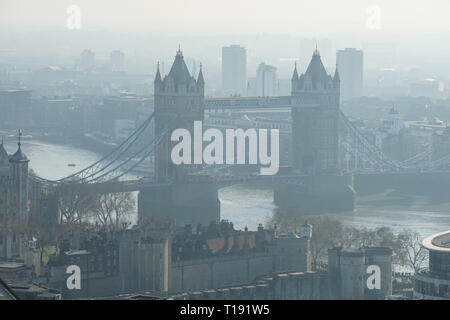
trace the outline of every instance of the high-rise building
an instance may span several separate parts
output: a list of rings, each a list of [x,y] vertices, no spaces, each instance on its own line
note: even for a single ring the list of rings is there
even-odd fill
[[[230,94],[242,94],[246,92],[247,82],[247,67],[246,48],[238,45],[233,45],[222,48],[222,87],[225,93]]]
[[[110,62],[112,70],[113,71],[124,71],[124,66],[125,56],[123,52],[116,50],[115,50],[110,53]]]
[[[360,97],[363,95],[363,51],[352,48],[347,48],[344,50],[338,50],[336,59],[339,70],[341,82],[341,100],[347,100]]]
[[[258,68],[256,74],[256,81],[254,89],[254,93],[258,96],[264,97],[277,95],[277,88],[278,84],[277,77],[277,68],[273,66],[268,65],[264,63],[261,63]]]
[[[84,50],[80,55],[79,64],[79,68],[84,71],[87,71],[93,69],[95,65],[95,54],[93,51],[89,50]]]

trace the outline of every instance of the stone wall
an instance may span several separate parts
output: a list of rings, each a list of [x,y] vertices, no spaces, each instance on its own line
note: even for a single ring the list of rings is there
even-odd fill
[[[214,257],[212,258],[178,262],[172,262],[169,271],[169,293],[214,289],[223,287],[240,286],[254,282],[259,277],[275,273],[286,272],[311,271],[311,260],[309,246],[309,240],[305,238],[286,238],[276,238],[270,249],[266,252]]]
[[[260,276],[269,274],[274,271],[274,263],[275,255],[264,254],[254,254],[243,256],[220,257],[200,260],[172,263],[169,274],[169,292],[173,293],[177,292],[203,290],[240,285],[251,283],[256,278]]]
[[[328,275],[312,272],[297,272],[295,273],[285,273],[277,274],[272,277],[265,277],[255,281],[249,285],[239,286],[234,286],[225,288],[209,290],[187,292],[170,296],[169,300],[219,300],[223,299],[230,300],[250,300],[254,299],[263,300],[316,300],[328,298]]]

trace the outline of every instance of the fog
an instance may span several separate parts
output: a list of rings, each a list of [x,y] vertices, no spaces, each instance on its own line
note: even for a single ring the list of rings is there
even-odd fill
[[[0,0],[0,301],[5,278],[24,299],[199,299],[379,299],[450,298],[449,272],[450,204],[450,45],[449,0],[160,0]],[[197,314],[195,307],[179,314]]]
[[[248,49],[250,74],[258,64],[251,61],[261,61],[278,66],[280,76],[288,76],[291,71],[292,62],[285,66],[280,61],[299,60],[300,39],[318,41],[325,39],[332,41],[330,52],[347,47],[366,49],[374,45],[390,46],[395,55],[395,65],[383,66],[374,62],[375,67],[424,68],[445,75],[449,71],[448,56],[450,51],[449,26],[446,17],[450,3],[444,0],[420,1],[349,0],[345,1],[324,0],[304,2],[290,0],[274,1],[263,0],[229,1],[204,0],[192,1],[175,0],[155,2],[133,1],[75,1],[46,0],[33,2],[21,0],[1,0],[0,5],[0,62],[11,62],[8,57],[14,54],[26,56],[33,52],[33,59],[26,65],[37,66],[71,64],[85,48],[96,52],[97,59],[108,59],[110,51],[118,49],[126,53],[129,72],[153,72],[156,61],[172,60],[175,48],[180,44],[186,55],[203,62],[210,75],[219,71],[221,46],[239,42]],[[71,30],[66,26],[70,14],[66,11],[71,4],[80,8],[80,28]],[[335,55],[330,53],[324,62],[330,67],[335,65]],[[14,63],[24,64],[23,60]],[[364,67],[371,67],[370,63]]]
[[[130,29],[140,32],[152,32],[160,34],[220,34],[277,33],[302,34],[309,33],[328,34],[362,34],[366,32],[367,8],[371,6],[377,6],[381,9],[382,21],[381,32],[389,34],[416,33],[444,33],[450,31],[450,25],[445,21],[450,4],[447,0],[425,1],[421,0],[399,1],[377,0],[347,0],[343,1],[327,0],[310,1],[286,0],[277,1],[269,0],[224,1],[214,0],[196,0],[141,1],[99,0],[94,1],[84,0],[73,1],[59,0],[28,1],[24,0],[3,0],[0,5],[1,10],[0,15],[3,24],[15,26],[30,26],[65,27],[66,9],[69,5],[77,5],[82,9],[83,28],[91,29],[96,28],[117,30]]]

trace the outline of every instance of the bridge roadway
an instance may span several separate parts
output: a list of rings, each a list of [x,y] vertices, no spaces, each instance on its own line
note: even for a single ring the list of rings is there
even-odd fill
[[[289,96],[281,96],[277,97],[250,97],[214,98],[205,98],[204,103],[205,110],[212,110],[235,109],[243,109],[248,108],[252,109],[267,108],[291,108],[293,104],[293,97]]]
[[[308,101],[300,97],[284,96],[277,97],[252,97],[244,98],[240,97],[222,98],[205,98],[205,110],[221,110],[270,109],[287,109],[298,106],[310,106],[314,105],[313,101]],[[214,175],[207,178],[201,175],[189,177],[185,182],[188,184],[206,182],[211,182],[219,187],[229,185],[254,181],[269,182],[283,182],[289,184],[302,185],[305,175],[286,175],[266,176],[234,174],[231,175],[223,174],[221,175]],[[165,187],[172,185],[174,181],[158,182],[149,177],[138,180],[121,181],[121,187],[116,184],[110,184],[107,188],[108,182],[100,182],[92,185],[96,192],[112,192],[121,190],[126,191],[137,191],[143,189]],[[360,176],[356,179],[359,180],[365,176],[371,176],[361,180],[366,181],[373,180],[377,174],[384,179],[397,182],[399,178],[389,179],[388,176],[396,176],[400,175],[407,176],[419,176],[425,174],[416,168],[402,168],[402,172],[397,172],[398,168],[392,168],[389,172],[382,170],[381,171],[371,170],[367,172],[362,171],[348,172]],[[444,171],[442,176],[446,176],[450,172]]]
[[[275,183],[281,183],[298,186],[303,186],[304,182],[303,179],[308,175],[300,174],[283,174],[270,176],[268,175],[246,174],[240,174],[234,175],[224,174],[222,175],[215,175],[211,176],[203,175],[195,175],[189,176],[182,180],[181,183],[192,184],[211,183],[219,188],[239,184],[252,182]],[[175,181],[171,180],[163,182],[156,182],[152,177],[148,177],[137,180],[128,180],[122,182],[123,187],[123,191],[139,191],[143,189],[159,188],[172,185]]]
[[[294,107],[315,107],[320,105],[318,101],[311,97],[289,96],[275,96],[271,97],[241,97],[219,98],[205,98],[204,103],[204,110],[229,110],[252,109],[288,109]]]

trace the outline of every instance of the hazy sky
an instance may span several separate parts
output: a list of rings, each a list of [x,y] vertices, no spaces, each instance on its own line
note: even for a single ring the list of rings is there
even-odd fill
[[[115,0],[0,0],[0,21],[1,25],[54,27],[65,28],[67,17],[66,8],[73,3],[81,8],[81,26],[85,29],[132,29],[137,31],[158,33],[166,31],[171,34],[202,34],[207,35],[240,33],[245,34],[264,33],[313,34],[318,35],[377,33],[383,34],[420,33],[437,33],[450,32],[450,0],[311,0],[307,1],[297,0]],[[379,29],[368,28],[368,21],[373,18],[373,11],[366,11],[372,6],[377,6],[380,10]]]

